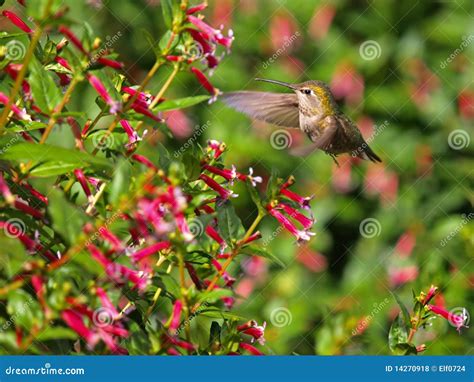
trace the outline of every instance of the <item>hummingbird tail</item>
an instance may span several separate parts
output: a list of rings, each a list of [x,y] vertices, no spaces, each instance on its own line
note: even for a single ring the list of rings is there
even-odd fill
[[[360,156],[362,158],[366,160],[369,160],[376,163],[377,162],[382,162],[381,158],[373,152],[373,151],[367,144],[363,152]]]

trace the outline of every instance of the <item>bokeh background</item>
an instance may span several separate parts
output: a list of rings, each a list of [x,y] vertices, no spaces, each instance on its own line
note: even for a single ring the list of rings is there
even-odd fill
[[[238,276],[236,314],[267,323],[265,352],[271,354],[389,354],[387,338],[391,322],[398,311],[393,292],[410,307],[413,291],[417,294],[435,284],[442,290],[438,301],[450,309],[465,307],[472,312],[474,233],[473,191],[474,145],[472,141],[474,110],[474,10],[472,1],[398,1],[394,2],[279,0],[211,0],[206,14],[208,23],[233,30],[235,39],[232,49],[223,59],[210,81],[223,92],[245,89],[285,92],[285,89],[253,81],[258,77],[294,82],[316,79],[329,83],[342,108],[356,122],[373,149],[383,160],[382,164],[362,162],[347,155],[339,157],[340,168],[322,151],[305,158],[291,156],[287,149],[305,142],[300,133],[253,121],[217,102],[166,114],[175,138],[156,136],[172,152],[193,136],[204,142],[210,138],[225,141],[230,149],[226,161],[240,169],[252,167],[257,174],[266,177],[274,170],[283,178],[294,174],[298,193],[314,196],[312,207],[317,221],[315,238],[307,245],[297,247],[292,237],[279,229],[275,220],[266,218],[262,227],[264,245],[285,263],[285,267],[259,259],[244,259],[232,272]],[[106,40],[119,36],[113,46],[126,64],[126,76],[138,83],[154,62],[154,54],[146,40],[144,30],[158,38],[165,29],[158,0],[132,0],[110,1],[91,0],[70,2],[72,28],[80,33],[84,19]],[[434,319],[433,326],[417,333],[415,342],[428,344],[427,354],[473,354],[472,328],[460,334],[443,319]],[[205,93],[192,75],[181,72],[166,96],[172,98]],[[246,225],[250,223],[257,213],[243,188],[237,201],[239,214]],[[98,110],[94,102],[96,94],[85,84],[80,106],[94,116]],[[167,74],[164,70],[148,87],[153,94],[159,88]]]

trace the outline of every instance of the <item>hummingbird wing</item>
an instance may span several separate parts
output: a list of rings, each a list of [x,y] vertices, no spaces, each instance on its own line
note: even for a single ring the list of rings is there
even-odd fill
[[[298,100],[295,94],[276,93],[249,91],[240,91],[236,92],[224,93],[221,97],[226,104],[239,111],[244,113],[253,118],[277,125],[292,128],[299,128],[299,117]]]
[[[326,152],[333,140],[339,128],[339,125],[336,118],[333,116],[328,116],[321,122],[319,130],[314,130],[320,132],[319,136],[312,135],[314,134],[309,134],[310,138],[313,142],[312,144],[305,146],[296,148],[291,150],[290,153],[297,156],[307,156],[315,150],[320,149]]]

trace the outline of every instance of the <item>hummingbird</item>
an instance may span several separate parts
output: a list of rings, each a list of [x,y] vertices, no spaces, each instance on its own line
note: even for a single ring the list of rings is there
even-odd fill
[[[356,124],[340,110],[328,85],[322,81],[312,80],[297,84],[292,84],[275,80],[256,78],[255,80],[276,84],[292,89],[294,93],[278,93],[251,91],[243,91],[224,93],[222,97],[224,102],[235,109],[246,114],[251,117],[272,124],[289,128],[300,128],[308,137],[312,143],[308,146],[293,150],[292,153],[296,155],[305,156],[318,149],[323,151],[330,155],[337,165],[337,155],[350,152],[353,156],[374,162],[381,162],[380,158],[373,151],[364,139]]]

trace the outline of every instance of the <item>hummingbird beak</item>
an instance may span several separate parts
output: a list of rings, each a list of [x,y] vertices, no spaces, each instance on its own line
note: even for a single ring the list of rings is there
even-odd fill
[[[257,81],[259,81],[271,83],[283,86],[289,88],[293,90],[297,90],[297,87],[291,84],[279,81],[267,79],[257,78],[254,79]]]

